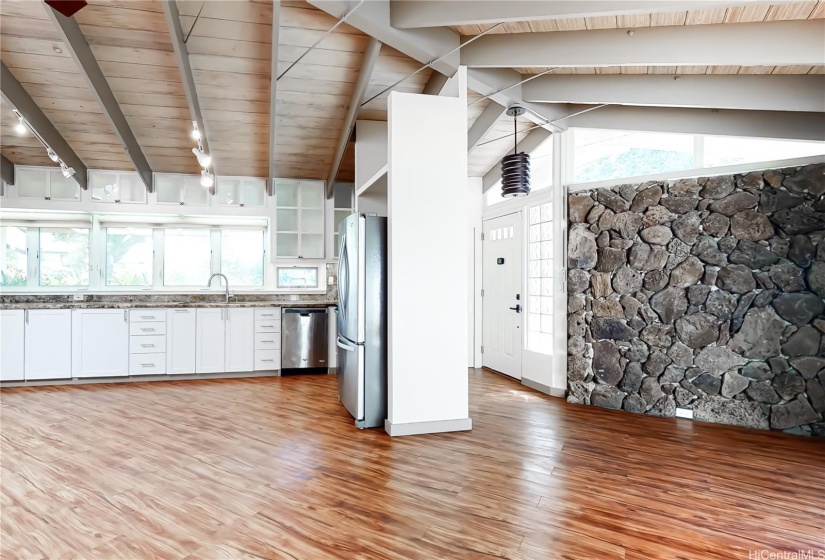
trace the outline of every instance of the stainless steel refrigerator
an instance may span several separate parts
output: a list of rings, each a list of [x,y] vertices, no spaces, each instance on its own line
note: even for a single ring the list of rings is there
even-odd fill
[[[337,357],[340,400],[353,417],[358,428],[382,427],[387,416],[387,219],[369,214],[351,214],[339,226],[340,246],[338,272],[339,302],[337,317]]]

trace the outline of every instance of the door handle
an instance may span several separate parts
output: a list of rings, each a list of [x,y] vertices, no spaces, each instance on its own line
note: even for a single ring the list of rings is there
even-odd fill
[[[521,311],[521,307],[518,303],[515,307],[511,307],[508,309],[516,311],[516,313],[520,313]]]

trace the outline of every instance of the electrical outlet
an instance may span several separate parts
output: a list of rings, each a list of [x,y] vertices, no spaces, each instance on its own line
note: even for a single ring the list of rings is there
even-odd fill
[[[84,295],[80,294],[74,294],[73,297],[73,301],[84,301],[85,298]]]

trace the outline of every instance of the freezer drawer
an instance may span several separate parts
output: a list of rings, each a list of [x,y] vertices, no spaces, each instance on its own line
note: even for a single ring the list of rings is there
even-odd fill
[[[281,341],[282,356],[281,365],[283,369],[298,368],[326,368],[328,364],[327,312],[324,307],[311,309],[286,309],[282,310]]]

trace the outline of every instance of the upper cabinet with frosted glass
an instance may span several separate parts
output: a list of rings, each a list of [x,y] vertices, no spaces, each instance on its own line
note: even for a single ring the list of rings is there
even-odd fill
[[[227,177],[219,176],[217,179],[217,190],[218,204],[226,206],[253,207],[264,207],[266,199],[266,179],[261,178],[243,177]]]
[[[275,184],[275,197],[276,209],[275,226],[276,230],[275,255],[282,258],[324,258],[324,208],[325,202],[323,181],[276,179]]]
[[[133,203],[147,203],[147,191],[138,174],[131,172],[125,172],[94,170],[89,170],[89,189],[92,202]]]
[[[201,186],[199,175],[170,174],[165,173],[156,173],[154,177],[154,185],[158,204],[174,204],[192,206],[206,206],[210,204],[211,196],[209,188]]]
[[[59,169],[39,168],[30,168],[18,166],[16,170],[15,183],[17,187],[17,194],[19,198],[80,201],[80,185],[72,178],[65,178]]]

